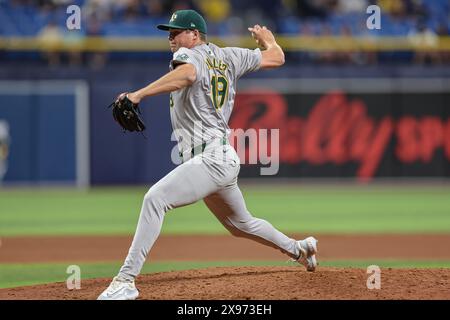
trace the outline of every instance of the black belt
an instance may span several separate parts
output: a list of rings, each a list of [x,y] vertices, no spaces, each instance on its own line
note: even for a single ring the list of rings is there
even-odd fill
[[[204,142],[200,145],[196,146],[191,149],[191,158],[192,158],[197,155],[203,153],[203,152],[210,141],[206,142]],[[227,140],[226,138],[222,138],[221,141],[221,145],[225,145],[227,144]],[[179,155],[182,160],[183,158],[183,152],[179,152]]]

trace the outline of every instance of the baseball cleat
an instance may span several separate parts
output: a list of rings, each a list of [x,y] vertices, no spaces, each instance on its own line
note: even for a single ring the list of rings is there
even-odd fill
[[[299,257],[296,261],[306,267],[306,270],[311,272],[315,271],[318,264],[316,259],[317,247],[318,240],[313,237],[309,237],[305,239],[297,241],[297,245],[299,249],[300,253]]]
[[[139,296],[139,292],[136,288],[133,280],[126,280],[115,276],[112,281],[108,288],[101,293],[97,299],[98,300],[134,300]]]

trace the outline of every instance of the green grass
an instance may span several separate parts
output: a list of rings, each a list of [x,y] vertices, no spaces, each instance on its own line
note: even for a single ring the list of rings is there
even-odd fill
[[[59,264],[0,264],[0,288],[9,288],[21,286],[58,282],[65,282],[71,274],[66,272],[69,264]],[[150,273],[203,268],[212,267],[235,266],[293,266],[297,264],[281,261],[218,261],[208,262],[193,261],[189,262],[154,262],[145,264],[141,274]],[[450,261],[423,261],[389,260],[345,260],[327,261],[321,261],[320,267],[343,267],[366,268],[370,265],[377,265],[383,268],[391,267],[396,268],[450,268]],[[106,277],[112,278],[118,271],[120,267],[120,263],[78,263],[81,271],[81,280],[86,279]]]
[[[445,185],[421,186],[342,185],[306,186],[267,185],[265,186],[241,186],[249,210],[255,216],[266,219],[282,231],[290,233],[450,233],[450,187]],[[72,189],[0,189],[0,236],[43,235],[132,234],[135,230],[142,200],[147,188],[139,187],[130,188],[94,188],[89,191],[79,191]],[[193,233],[208,234],[227,233],[202,202],[196,204],[173,210],[167,214],[162,232],[168,234],[184,234]]]

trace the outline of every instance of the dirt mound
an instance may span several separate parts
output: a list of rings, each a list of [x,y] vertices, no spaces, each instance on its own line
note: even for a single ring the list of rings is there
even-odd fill
[[[196,270],[191,270],[150,274],[140,276],[137,281],[137,286],[140,291],[140,299],[170,300],[175,299],[200,299],[204,300],[211,299],[244,300],[249,299],[270,300],[323,299],[450,299],[450,269],[382,269],[381,276],[381,290],[369,290],[366,285],[368,275],[365,269],[343,268],[320,268],[315,274],[304,271],[298,267],[221,267]],[[59,300],[76,299],[95,299],[107,286],[111,279],[82,280],[81,290],[68,290],[64,282],[35,286],[30,286],[8,289],[0,289],[0,299],[55,299]]]

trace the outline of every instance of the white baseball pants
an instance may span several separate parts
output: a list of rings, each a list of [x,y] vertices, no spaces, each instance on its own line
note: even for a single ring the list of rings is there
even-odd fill
[[[165,214],[168,210],[194,203],[202,199],[210,210],[232,235],[251,239],[263,244],[280,250],[292,258],[298,258],[299,252],[295,240],[288,237],[276,229],[267,221],[253,217],[247,210],[243,196],[237,184],[237,179],[240,167],[240,160],[234,149],[229,145],[220,145],[216,143],[208,144],[203,153],[192,158],[178,166],[149,189],[144,198],[137,227],[133,241],[119,275],[126,279],[133,279],[140,273],[149,252],[160,233]]]

